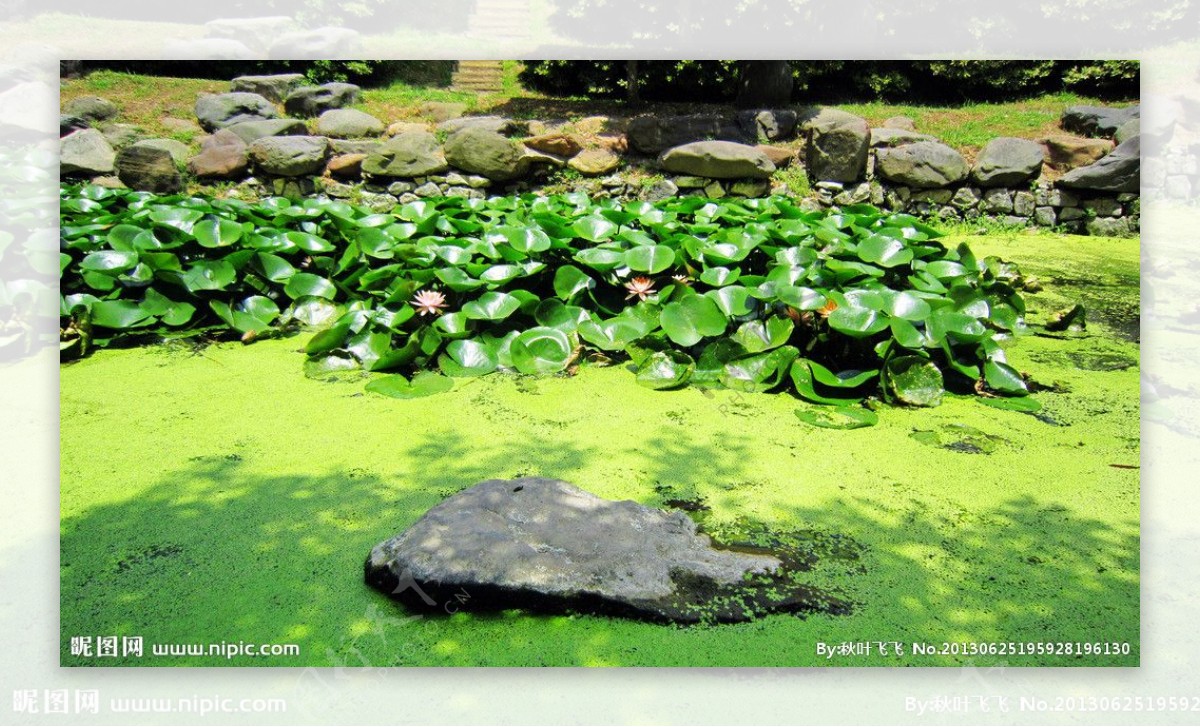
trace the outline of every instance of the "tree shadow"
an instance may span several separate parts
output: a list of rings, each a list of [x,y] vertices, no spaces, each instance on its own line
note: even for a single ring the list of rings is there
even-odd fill
[[[402,530],[444,498],[483,479],[534,474],[557,476],[596,492],[602,483],[578,481],[577,474],[631,467],[645,477],[645,505],[688,493],[712,500],[746,489],[755,442],[736,433],[713,442],[663,430],[619,450],[593,451],[559,438],[550,443],[472,445],[448,431],[431,431],[399,448],[399,458],[414,464],[406,473],[385,476],[365,469],[319,471],[297,458],[294,471],[260,470],[253,454],[221,454],[194,458],[136,497],[98,505],[61,523],[61,662],[65,665],[389,666],[410,663],[541,663],[802,665],[817,661],[809,652],[778,652],[779,639],[898,638],[907,641],[1129,641],[1130,657],[954,657],[917,663],[1000,663],[1052,665],[1138,664],[1139,542],[1136,519],[1112,522],[1081,516],[1068,504],[1017,496],[991,508],[974,508],[904,492],[849,497],[817,507],[796,507],[771,521],[778,534],[811,549],[818,562],[811,575],[856,606],[851,616],[819,616],[799,624],[790,614],[767,617],[751,631],[671,628],[614,619],[498,615],[423,619],[363,584],[363,561],[373,545]],[[298,657],[151,657],[151,643],[206,643],[298,643]],[[74,657],[69,650],[71,636],[144,636],[145,657]],[[520,618],[526,640],[504,636]],[[748,518],[725,531],[760,528]]]

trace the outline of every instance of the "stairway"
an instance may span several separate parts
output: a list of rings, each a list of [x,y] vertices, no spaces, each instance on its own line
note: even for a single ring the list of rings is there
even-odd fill
[[[452,76],[451,86],[454,90],[471,91],[481,93],[499,92],[502,88],[503,70],[501,61],[481,61],[466,60],[457,62],[457,67]]]
[[[531,23],[530,0],[477,0],[476,7],[469,20],[466,35],[471,38],[506,43],[517,41],[528,41],[531,35],[530,28]]]

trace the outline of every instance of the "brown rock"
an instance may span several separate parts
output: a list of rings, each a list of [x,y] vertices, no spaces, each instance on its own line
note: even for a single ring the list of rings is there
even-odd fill
[[[248,148],[245,142],[235,133],[226,129],[221,129],[205,139],[202,145],[200,154],[188,161],[188,170],[197,178],[237,178],[245,174],[248,164]]]
[[[606,134],[596,137],[596,141],[601,147],[617,154],[625,154],[628,150],[628,140],[625,134]]]
[[[416,131],[425,132],[429,132],[429,127],[427,123],[398,121],[389,125],[386,130],[386,137],[393,137],[405,133]]]
[[[588,149],[580,152],[568,161],[568,166],[586,176],[597,176],[609,173],[616,169],[620,162],[620,157],[614,153],[605,149]]]
[[[525,146],[536,151],[563,157],[573,157],[581,151],[582,145],[578,139],[572,135],[560,133],[551,133],[531,137],[524,140]]]
[[[344,179],[352,179],[361,177],[363,161],[368,157],[364,153],[351,153],[332,157],[327,164],[326,172],[331,176]]]
[[[608,116],[593,116],[580,119],[574,123],[575,130],[579,133],[589,135],[599,134],[604,132],[613,130],[613,122]]]
[[[1075,168],[1090,165],[1109,153],[1114,147],[1112,140],[1088,138],[1064,135],[1057,135],[1038,140],[1044,149],[1047,166],[1058,172],[1065,172]]]
[[[764,153],[777,168],[782,168],[787,166],[796,159],[796,151],[787,147],[768,145],[758,145],[757,148]]]

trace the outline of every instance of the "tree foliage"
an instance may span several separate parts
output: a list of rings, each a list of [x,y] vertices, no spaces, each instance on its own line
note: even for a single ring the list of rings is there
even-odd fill
[[[1139,65],[1137,61],[1081,61],[1025,60],[836,61],[792,61],[792,101],[840,101],[861,100],[958,102],[1009,101],[1057,91],[1071,91],[1116,99],[1137,97],[1139,86]],[[743,84],[737,61],[705,60],[638,61],[641,99],[649,101],[674,101],[733,102]],[[527,62],[520,80],[531,89],[555,95],[615,98],[627,96],[627,77],[625,61],[585,61],[543,60]]]

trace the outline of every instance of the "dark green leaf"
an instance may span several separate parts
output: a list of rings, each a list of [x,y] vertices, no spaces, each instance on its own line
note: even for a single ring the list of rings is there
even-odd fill
[[[309,273],[295,273],[290,277],[285,286],[284,291],[292,300],[305,296],[314,296],[332,300],[336,297],[337,289],[328,279]]]
[[[511,343],[510,354],[513,364],[518,371],[527,374],[542,374],[558,372],[566,367],[573,355],[573,347],[567,334],[555,328],[543,327],[535,327],[516,336]]]
[[[937,366],[927,359],[917,356],[899,356],[890,360],[885,368],[887,373],[886,381],[890,391],[903,403],[915,406],[937,406],[941,401],[944,390],[943,376]]]
[[[695,363],[690,357],[680,351],[659,351],[651,354],[640,366],[636,375],[637,383],[648,388],[659,390],[676,388],[687,383],[695,369]]]

